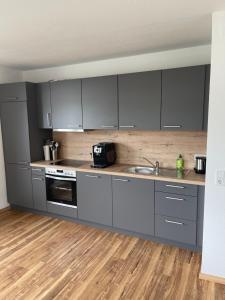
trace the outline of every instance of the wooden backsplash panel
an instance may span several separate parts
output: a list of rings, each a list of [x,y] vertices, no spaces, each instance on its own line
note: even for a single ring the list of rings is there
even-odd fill
[[[90,153],[93,145],[99,142],[112,142],[116,143],[117,158],[117,162],[121,163],[136,164],[141,164],[146,165],[146,161],[141,158],[146,157],[153,161],[159,160],[160,166],[165,167],[174,168],[176,159],[180,153],[184,156],[185,162],[185,168],[194,168],[194,154],[205,154],[206,150],[207,134],[204,132],[165,132],[159,131],[155,132],[151,131],[108,131],[94,130],[81,133],[54,132],[54,139],[60,143],[60,150],[59,155],[61,158],[65,158],[91,161]]]

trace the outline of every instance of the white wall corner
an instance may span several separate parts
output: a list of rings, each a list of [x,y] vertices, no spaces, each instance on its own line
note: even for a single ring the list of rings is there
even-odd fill
[[[225,128],[224,123],[225,101],[225,15],[225,11],[213,13],[212,22],[212,45],[211,68],[209,107],[208,133],[207,154],[207,166],[206,183],[205,198],[204,221],[203,248],[201,272],[210,276],[215,276],[225,278],[225,260],[224,256],[225,250],[225,186],[216,185],[216,176],[217,170],[225,170]]]

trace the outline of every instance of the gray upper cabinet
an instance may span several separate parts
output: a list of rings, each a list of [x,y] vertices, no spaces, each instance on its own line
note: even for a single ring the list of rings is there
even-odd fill
[[[51,95],[52,113],[52,117],[53,129],[57,129],[74,130],[82,129],[82,115],[81,92],[81,80],[77,79],[78,80],[72,80],[56,81],[51,83]]]
[[[83,114],[83,123],[84,129],[118,129],[118,111],[117,80],[117,76],[106,76],[104,77],[88,78],[82,80],[82,92]]]
[[[50,86],[49,82],[44,82],[46,83],[38,83],[36,86],[36,93],[38,109],[38,117],[39,127],[42,128],[47,129],[51,129],[52,127],[52,118],[51,101],[51,97]]]
[[[119,228],[143,234],[154,235],[154,181],[147,180],[112,176],[113,198],[113,226]]]
[[[91,173],[84,173],[78,172],[77,177],[77,187],[78,217],[79,219],[110,226],[112,226],[112,199],[111,180],[111,176],[99,174]]]
[[[21,82],[19,83],[13,83],[1,84],[0,87],[0,101],[22,101],[26,100],[31,97],[32,97],[33,93],[32,88],[32,84],[30,83]]]
[[[203,129],[205,131],[207,131],[208,125],[208,117],[209,101],[209,96],[210,80],[210,70],[211,66],[209,65],[206,66],[206,71],[205,88],[204,111]]]
[[[176,69],[164,70],[162,72],[162,100],[161,123],[161,130],[182,130],[193,131],[191,130],[201,131],[203,128],[203,118],[204,98],[205,76],[205,66],[198,66],[194,67],[189,67]]]
[[[161,71],[155,71],[151,72],[144,72],[131,74],[119,75],[118,78],[119,102],[119,128],[128,130],[132,129],[149,130],[160,130],[160,121],[161,99]]]
[[[28,208],[32,208],[34,207],[33,203],[32,192],[31,171],[30,167],[11,164],[11,165],[7,164],[6,167],[6,179],[7,183],[8,199],[9,203],[12,204]]]
[[[24,100],[24,102],[5,102],[1,103],[1,121],[4,151],[5,162],[8,163],[27,164],[31,161],[30,152],[30,147],[28,121],[27,108],[27,104]]]

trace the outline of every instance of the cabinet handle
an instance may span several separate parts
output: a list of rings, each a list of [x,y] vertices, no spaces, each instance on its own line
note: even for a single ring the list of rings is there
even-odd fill
[[[180,201],[185,201],[185,200],[181,198],[169,197],[165,197],[166,199]]]
[[[116,128],[118,126],[112,125],[101,125],[102,128]]]
[[[166,185],[166,187],[175,188],[180,189],[184,189],[186,187],[182,186],[170,185]]]
[[[165,219],[165,222],[168,223],[179,225],[181,225],[181,226],[185,224],[181,222],[170,221],[172,220]]]
[[[33,168],[32,171],[36,171],[41,172],[43,170],[39,168]]]
[[[183,126],[179,125],[165,125],[162,127],[167,128],[180,128]]]
[[[43,180],[43,178],[33,177],[32,180],[44,181]]]
[[[133,125],[121,125],[118,127],[123,128],[135,128],[137,126]]]
[[[116,178],[118,179],[112,179],[115,181],[125,182],[129,182],[129,180],[127,179],[120,179]]]
[[[91,178],[100,178],[100,176],[96,175],[87,175],[87,174],[84,176]]]
[[[21,167],[18,169],[25,170],[30,170],[30,168],[28,167]]]
[[[20,98],[16,97],[6,97],[6,99],[11,100],[16,100]]]
[[[51,118],[51,113],[47,113],[47,122],[49,127],[53,126],[52,125]]]
[[[29,162],[25,161],[21,161],[16,163],[20,164],[29,164]]]

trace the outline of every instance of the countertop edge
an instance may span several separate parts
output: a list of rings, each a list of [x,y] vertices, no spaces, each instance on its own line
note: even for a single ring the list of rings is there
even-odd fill
[[[186,178],[181,179],[172,177],[151,175],[134,174],[125,172],[119,169],[125,169],[126,167],[133,166],[131,165],[116,164],[110,167],[106,168],[99,169],[91,168],[89,164],[85,164],[80,167],[75,167],[61,166],[58,168],[63,169],[71,169],[79,172],[98,173],[114,176],[118,176],[136,178],[159,181],[168,181],[177,183],[190,184],[201,186],[205,186],[205,182],[203,178],[199,179],[191,179],[190,177],[196,176],[196,177],[200,176],[204,176],[195,174],[192,170],[187,174]],[[51,161],[39,161],[30,163],[31,168],[32,167],[39,167],[43,168],[52,167],[54,168],[55,166],[49,164],[53,162]],[[113,170],[113,169],[117,169],[118,170]]]

